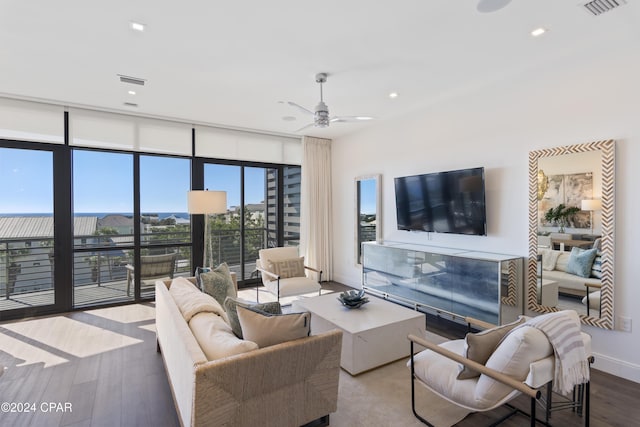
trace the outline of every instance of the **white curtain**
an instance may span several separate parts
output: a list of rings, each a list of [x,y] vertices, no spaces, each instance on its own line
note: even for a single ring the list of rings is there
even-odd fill
[[[331,243],[332,224],[331,173],[331,140],[304,136],[302,142],[303,155],[301,169],[301,252],[305,257],[305,263],[309,266],[322,269],[322,280],[332,280],[333,274]]]

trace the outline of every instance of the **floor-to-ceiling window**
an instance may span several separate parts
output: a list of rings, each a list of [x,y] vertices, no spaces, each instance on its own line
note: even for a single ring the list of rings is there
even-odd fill
[[[54,259],[53,254],[54,243],[53,192],[53,151],[0,147],[0,311],[5,311],[38,306],[55,305]]]
[[[284,166],[282,174],[283,186],[283,199],[281,204],[283,211],[283,226],[282,235],[283,233],[284,246],[298,246],[300,241],[300,202],[301,180],[301,170],[300,166]]]
[[[174,259],[170,263],[171,268],[167,277],[182,276],[188,276],[193,270],[191,264],[191,225],[187,209],[187,193],[190,188],[190,160],[185,158],[177,158],[164,156],[140,155],[140,210],[141,214],[140,227],[141,269],[147,268],[144,264],[161,258],[152,256],[161,255],[173,255]],[[154,295],[153,278],[149,280],[140,276],[141,297],[149,297]]]
[[[226,262],[232,271],[237,273],[241,285],[256,282],[255,263],[260,249],[287,245],[297,245],[299,241],[300,166],[262,166],[256,163],[236,164],[204,163],[204,187],[210,190],[227,191],[227,214],[209,215],[209,229],[213,244],[213,265]]]
[[[64,311],[76,308],[140,301],[153,298],[155,277],[146,277],[147,264],[155,261],[154,257],[170,256],[172,263],[162,277],[189,276],[202,261],[203,219],[198,215],[187,215],[187,190],[204,188],[227,191],[227,212],[208,216],[214,246],[212,266],[225,261],[238,275],[241,285],[259,281],[254,273],[259,248],[298,244],[299,224],[299,165],[287,166],[281,162],[300,162],[299,140],[293,139],[116,114],[11,100],[0,98],[0,304],[0,319]]]

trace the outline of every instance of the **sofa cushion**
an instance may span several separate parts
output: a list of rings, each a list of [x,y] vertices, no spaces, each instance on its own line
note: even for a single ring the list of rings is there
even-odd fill
[[[465,346],[463,354],[467,358],[484,365],[492,354],[494,350],[498,345],[502,338],[515,327],[525,322],[525,318],[519,318],[518,320],[508,324],[489,329],[476,333],[467,333],[465,337]],[[463,365],[460,365],[462,368],[457,377],[459,380],[477,377],[480,373]]]
[[[305,277],[304,262],[304,257],[291,258],[293,259],[277,260],[273,261],[268,259],[266,268],[271,272],[277,275],[282,279],[290,278],[295,277]]]
[[[553,349],[545,334],[536,328],[526,325],[512,329],[504,338],[487,361],[485,366],[523,382],[529,373],[531,363],[545,358],[553,354]],[[476,400],[487,402],[496,402],[509,394],[513,389],[485,375],[481,375],[476,386],[475,394]]]
[[[240,339],[234,335],[229,325],[219,316],[215,314],[205,312],[194,315],[188,324],[195,338],[209,361],[247,352],[257,349],[258,345],[253,342]]]
[[[597,249],[593,249],[585,250],[574,246],[571,251],[567,268],[567,273],[575,274],[581,277],[590,277],[592,266],[597,253]]]
[[[292,340],[309,336],[310,332],[310,327],[311,313],[307,312],[278,315],[273,315],[253,309],[237,306],[237,311],[244,338],[257,343],[260,348],[269,346]]]
[[[190,321],[192,317],[201,312],[210,312],[221,316],[226,322],[226,314],[223,308],[214,298],[209,295],[199,291],[194,284],[184,277],[179,277],[173,279],[169,288],[169,292],[175,303],[178,307],[186,322]]]
[[[222,263],[217,267],[208,272],[204,272],[199,275],[202,283],[202,291],[210,295],[218,301],[221,306],[224,304],[226,297],[236,297],[237,295],[230,271],[226,263]]]
[[[227,314],[227,317],[234,334],[239,338],[243,338],[242,328],[241,327],[237,312],[237,306],[248,308],[252,308],[263,311],[270,314],[282,314],[282,311],[280,303],[276,301],[274,302],[256,303],[248,301],[235,297],[226,297],[224,304],[224,308]]]

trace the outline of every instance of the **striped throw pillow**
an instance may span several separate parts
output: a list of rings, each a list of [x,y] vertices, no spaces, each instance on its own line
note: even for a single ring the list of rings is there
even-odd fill
[[[597,278],[600,279],[602,278],[602,253],[601,251],[597,251],[597,253],[592,265],[591,272],[591,277]]]

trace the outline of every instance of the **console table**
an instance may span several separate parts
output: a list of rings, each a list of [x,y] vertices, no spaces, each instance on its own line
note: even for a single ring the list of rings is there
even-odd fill
[[[384,242],[386,243],[369,242],[363,243],[362,278],[362,286],[368,292],[409,306],[419,310],[451,315],[456,321],[468,316],[494,324],[502,324],[516,319],[523,311],[523,258],[518,256],[400,243]]]

